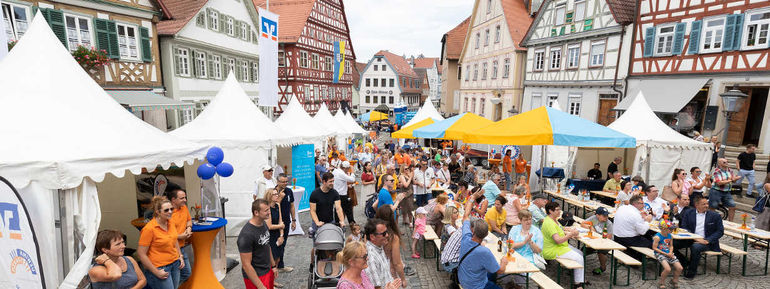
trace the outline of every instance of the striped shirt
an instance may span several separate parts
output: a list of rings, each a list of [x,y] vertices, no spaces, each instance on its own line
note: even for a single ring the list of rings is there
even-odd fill
[[[366,244],[368,256],[368,268],[365,269],[366,274],[374,286],[384,287],[385,285],[393,280],[390,270],[390,263],[382,247],[377,246],[367,240]]]
[[[441,263],[443,264],[451,262],[459,262],[460,257],[459,255],[460,245],[462,238],[462,230],[455,230],[450,236],[443,248],[441,255]]]
[[[728,170],[722,170],[717,167],[714,171],[712,176],[713,184],[712,188],[720,191],[727,192],[731,190],[732,185],[732,181],[723,185],[719,185],[716,183],[724,181],[731,180],[734,175],[731,170],[727,169]]]

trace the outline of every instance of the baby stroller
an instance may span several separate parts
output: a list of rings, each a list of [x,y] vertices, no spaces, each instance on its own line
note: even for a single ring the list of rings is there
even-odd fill
[[[343,271],[343,266],[337,259],[337,253],[343,249],[345,241],[343,231],[340,227],[333,224],[327,223],[320,227],[315,233],[315,239],[313,247],[315,252],[313,255],[310,266],[310,275],[308,279],[308,288],[312,289],[321,288],[336,288],[337,283]]]

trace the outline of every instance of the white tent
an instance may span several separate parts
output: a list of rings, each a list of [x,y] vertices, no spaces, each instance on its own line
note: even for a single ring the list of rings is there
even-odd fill
[[[421,121],[427,118],[432,118],[437,121],[444,120],[444,119],[441,115],[436,109],[433,105],[431,101],[425,101],[424,105],[420,109],[409,122],[401,127],[407,127],[411,125]]]
[[[336,137],[342,139],[350,135],[350,134],[344,125],[340,123],[336,120],[328,109],[325,103],[322,103],[321,106],[313,118],[316,122],[318,124],[331,130]]]
[[[330,129],[317,124],[309,114],[304,110],[296,97],[290,100],[288,105],[284,109],[279,118],[275,122],[276,125],[282,129],[280,130],[290,132],[301,137],[304,142],[319,142],[325,139],[326,137],[335,134]]]
[[[108,172],[121,178],[127,170],[137,175],[144,168],[153,169],[158,165],[169,167],[172,163],[181,166],[186,162],[205,155],[206,147],[171,136],[142,121],[122,107],[91,79],[52,32],[42,15],[37,14],[23,37],[0,64],[0,135],[4,136],[0,148],[0,174],[18,188],[29,209],[37,235],[48,288],[74,288],[89,269],[97,231],[101,220],[101,212],[95,184],[103,180]],[[66,215],[62,220],[62,244],[57,242],[57,229],[54,222],[60,208],[66,208]],[[81,246],[82,255],[74,256],[76,248]],[[59,196],[64,196],[63,204],[56,201]],[[61,267],[70,268],[68,273]],[[57,250],[59,244],[65,248]],[[5,279],[1,272],[0,280]]]
[[[200,115],[191,122],[169,133],[176,136],[203,144],[217,146],[223,149],[225,153],[225,161],[231,163],[234,167],[234,172],[232,176],[219,179],[221,196],[230,199],[225,204],[228,221],[226,232],[230,236],[237,236],[241,228],[251,217],[250,208],[257,179],[262,176],[261,166],[270,165],[269,157],[272,153],[272,147],[278,145],[289,145],[301,142],[301,138],[288,131],[283,131],[262,113],[245,92],[236,79],[233,73],[230,73],[217,95]]]
[[[642,92],[639,93],[623,115],[607,127],[631,136],[637,139],[636,155],[634,159],[633,174],[642,176],[648,184],[659,186],[669,185],[674,169],[679,168],[687,170],[695,166],[708,170],[710,164],[712,152],[712,144],[696,141],[680,134],[669,127],[658,118],[648,104]]]
[[[360,127],[352,117],[346,112],[344,113],[338,112],[335,116],[335,118],[337,118],[339,122],[344,124],[350,133],[357,134],[364,134],[368,133],[367,131]]]

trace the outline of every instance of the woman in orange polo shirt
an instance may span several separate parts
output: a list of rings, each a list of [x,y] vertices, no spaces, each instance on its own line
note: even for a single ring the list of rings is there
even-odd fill
[[[142,229],[138,245],[137,253],[140,261],[144,268],[148,286],[153,289],[174,289],[178,288],[180,280],[180,269],[185,266],[182,254],[177,240],[178,234],[175,227],[169,222],[172,216],[174,208],[170,201],[166,197],[156,196],[152,200],[152,206],[154,213],[153,219]]]

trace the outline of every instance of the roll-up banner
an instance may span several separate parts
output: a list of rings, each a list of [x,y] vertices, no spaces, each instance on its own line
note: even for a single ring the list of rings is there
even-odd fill
[[[5,179],[0,176],[0,288],[46,288],[39,253],[39,246],[26,207],[17,190]]]

